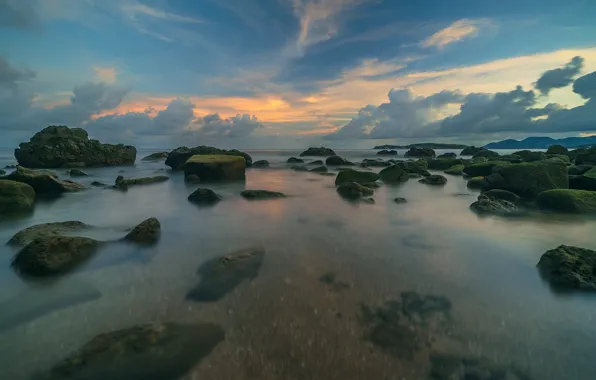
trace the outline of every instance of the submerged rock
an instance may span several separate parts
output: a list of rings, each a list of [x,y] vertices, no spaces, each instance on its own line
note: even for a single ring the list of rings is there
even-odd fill
[[[69,181],[60,181],[55,174],[50,172],[38,170],[27,169],[21,166],[17,166],[17,169],[4,178],[8,180],[25,183],[34,188],[36,195],[56,195],[68,192],[80,191],[86,189],[84,185]]]
[[[290,167],[291,170],[299,172],[305,172],[310,170],[305,166],[301,165],[300,165],[294,165]]]
[[[351,169],[347,169],[339,172],[336,178],[335,183],[337,185],[341,185],[341,184],[350,182],[363,183],[373,182],[379,179],[379,174],[371,172],[359,171]]]
[[[150,177],[130,178],[125,179],[121,176],[118,176],[115,181],[114,188],[125,190],[133,186],[146,185],[168,181],[170,178],[167,176],[154,176]]]
[[[332,155],[325,160],[325,164],[329,166],[339,166],[343,165],[350,166],[355,164],[341,157],[336,155]]]
[[[64,236],[52,236],[38,237],[24,247],[14,258],[12,264],[18,271],[24,274],[35,276],[43,276],[56,274],[70,270],[92,256],[100,246],[100,242],[89,238]]]
[[[561,288],[574,289],[590,291],[596,291],[596,251],[573,246],[561,245],[559,247],[546,251],[541,257],[537,266],[541,274],[551,285]]]
[[[169,152],[155,152],[157,153],[153,153],[141,159],[143,160],[140,161],[159,161],[167,159]]]
[[[85,172],[79,169],[72,169],[68,171],[68,174],[72,177],[82,177],[87,176],[89,175]]]
[[[19,245],[23,246],[28,244],[37,238],[44,237],[55,237],[74,232],[82,231],[91,228],[91,226],[79,221],[66,221],[64,222],[56,222],[39,224],[29,227],[18,232],[9,240],[7,244],[14,245]]]
[[[166,323],[142,325],[98,335],[60,363],[52,368],[46,376],[48,380],[74,379],[79,380],[176,380],[182,378],[217,346],[225,337],[225,331],[219,326],[211,323],[183,324]]]
[[[248,200],[264,200],[284,198],[287,196],[284,193],[265,190],[245,190],[241,192],[241,196]]]
[[[342,183],[337,189],[337,193],[344,198],[352,200],[356,200],[361,198],[367,196],[373,195],[374,191],[370,188],[355,182],[348,182],[346,183]]]
[[[418,181],[418,182],[429,185],[441,186],[446,184],[447,182],[447,178],[441,175],[430,175],[432,176],[425,177],[419,180]]]
[[[215,258],[206,262],[200,266],[198,273],[201,277],[200,283],[188,292],[186,298],[193,301],[202,302],[214,302],[219,300],[239,285],[245,280],[251,280],[257,277],[265,255],[265,249],[258,247],[238,251],[234,253],[221,257]]]
[[[5,213],[27,211],[33,209],[36,195],[34,188],[25,183],[8,180],[0,180],[0,215]]]
[[[360,166],[365,168],[368,167],[384,167],[391,166],[392,164],[393,163],[389,161],[385,161],[379,158],[380,159],[365,159],[361,162]]]
[[[180,147],[167,154],[169,155],[165,162],[165,165],[170,166],[174,171],[183,170],[186,162],[192,157],[196,155],[218,156],[225,155],[223,156],[243,157],[245,161],[245,166],[248,167],[252,166],[252,157],[246,153],[236,150],[228,150],[205,146],[194,147],[196,148]]]
[[[204,188],[199,188],[188,196],[188,200],[193,203],[200,205],[213,205],[220,201],[222,198],[221,196],[210,189]]]
[[[592,191],[569,189],[554,189],[541,192],[536,199],[536,203],[540,208],[557,212],[576,213],[582,213],[589,214],[596,213],[596,192]]]
[[[394,202],[399,204],[403,203],[407,203],[407,200],[405,198],[401,197],[396,197],[398,198],[394,198]]]
[[[305,160],[301,159],[295,157],[291,157],[285,162],[290,163],[304,163],[304,161]]]
[[[253,163],[253,167],[258,168],[268,168],[270,165],[269,161],[265,160],[258,160]]]
[[[444,173],[452,175],[461,175],[463,174],[463,170],[465,166],[462,164],[458,164],[460,165],[455,165],[450,167],[444,171]]]
[[[96,140],[89,140],[87,132],[79,128],[69,128],[65,126],[50,126],[35,134],[28,143],[21,143],[15,151],[15,157],[20,165],[30,168],[54,168],[63,167],[73,163],[83,163],[88,166],[133,165],[136,158],[136,149],[132,146],[103,144]]]
[[[510,191],[527,198],[532,198],[536,196],[541,192],[552,189],[567,189],[569,186],[569,181],[566,166],[558,163],[535,162],[527,163],[515,164],[499,168],[496,172],[486,178],[489,184],[491,190],[496,188]]]
[[[335,153],[332,149],[324,147],[310,147],[305,151],[300,154],[301,157],[308,156],[322,156],[324,157],[329,156],[333,156],[337,155]]]
[[[509,201],[502,199],[496,199],[490,198],[484,195],[480,195],[477,201],[470,205],[470,209],[479,214],[483,215],[487,215],[487,214],[504,216],[519,213],[517,206]]]
[[[327,172],[328,170],[326,166],[318,166],[320,167],[316,167],[310,170],[310,172],[319,173]]]
[[[185,182],[191,184],[199,184],[201,181],[199,176],[192,174],[191,175],[185,176]]]
[[[194,155],[188,159],[184,165],[184,170],[185,176],[192,175],[197,175],[203,182],[208,181],[218,181],[241,180],[245,180],[245,159],[239,156],[225,155]]]
[[[142,222],[131,230],[124,238],[124,240],[136,243],[147,244],[151,244],[155,243],[159,240],[161,232],[161,224],[156,218],[152,217]]]
[[[98,181],[92,181],[90,185],[94,187],[101,187],[105,188],[109,187],[108,185],[102,182]]]
[[[431,148],[412,147],[405,153],[404,157],[435,157],[436,154],[434,150]]]

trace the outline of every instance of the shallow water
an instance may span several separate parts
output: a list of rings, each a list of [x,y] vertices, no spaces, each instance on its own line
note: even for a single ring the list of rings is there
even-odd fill
[[[185,198],[200,185],[185,185],[181,173],[164,172],[172,178],[168,182],[131,188],[126,192],[95,188],[38,204],[32,215],[0,222],[0,242],[6,241],[16,232],[33,224],[76,219],[102,228],[84,234],[106,240],[121,238],[129,228],[155,215],[162,224],[162,239],[153,247],[112,244],[75,271],[56,280],[36,281],[19,277],[9,268],[14,249],[0,244],[0,304],[30,315],[20,323],[0,308],[0,366],[5,379],[28,379],[32,374],[47,369],[99,333],[150,322],[215,322],[224,328],[227,338],[185,378],[226,379],[427,379],[428,349],[408,360],[399,359],[371,345],[357,316],[361,304],[379,305],[406,290],[449,297],[452,307],[449,331],[432,333],[433,350],[464,355],[482,356],[505,365],[516,365],[536,379],[593,379],[596,367],[593,357],[596,347],[596,297],[583,294],[556,294],[540,278],[535,266],[543,252],[564,243],[596,249],[596,221],[575,217],[544,215],[516,219],[480,218],[467,208],[477,197],[461,177],[449,176],[447,186],[438,188],[411,181],[398,186],[384,186],[374,191],[375,204],[352,204],[340,199],[334,188],[334,177],[288,170],[284,161],[298,151],[251,151],[253,160],[269,159],[271,169],[248,169],[246,183],[208,185],[225,199],[212,208],[198,208]],[[197,268],[207,260],[251,246],[263,246],[267,251],[258,277],[243,282],[217,303],[195,303],[184,297],[198,282]],[[146,176],[166,167],[161,163],[138,162],[134,167],[88,169],[89,177],[74,179],[87,185],[94,180],[112,184],[118,174],[128,177]],[[288,193],[287,199],[249,202],[238,195],[243,189],[264,189]],[[337,151],[352,162],[374,157],[374,150]],[[337,289],[318,280],[329,271],[348,286]],[[10,155],[0,151],[0,166],[13,163]],[[397,204],[392,201],[397,196],[406,198],[409,203]],[[139,159],[150,152],[139,152]]]

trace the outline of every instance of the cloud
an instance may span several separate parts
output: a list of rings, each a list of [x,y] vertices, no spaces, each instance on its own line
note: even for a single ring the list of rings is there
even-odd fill
[[[102,67],[97,66],[93,67],[93,69],[96,73],[96,77],[102,82],[106,83],[113,84],[116,82],[116,78],[118,74],[118,72],[115,67]]]
[[[535,85],[536,89],[540,91],[543,95],[547,95],[552,89],[561,88],[565,87],[573,82],[573,78],[580,73],[583,66],[584,60],[582,57],[576,56],[568,63],[564,67],[546,71],[542,75],[537,81]]]
[[[574,82],[573,87],[573,91],[578,94],[585,99],[591,99],[596,98],[596,72],[588,74],[579,78]]]
[[[35,74],[32,70],[25,68],[20,69],[12,67],[4,57],[0,56],[0,85],[12,89],[14,89],[18,82],[23,81],[30,80],[34,78]]]
[[[457,21],[456,21],[447,27],[433,34],[422,42],[422,46],[427,47],[435,47],[441,49],[448,45],[468,38],[475,37],[479,32],[481,28],[488,26],[493,24],[487,19],[462,19]]]
[[[258,128],[263,128],[263,125],[259,122],[255,116],[251,116],[247,114],[239,115],[226,119],[222,119],[219,114],[210,114],[198,119],[195,124],[201,127],[197,131],[203,136],[215,138],[228,137],[233,138],[246,137]]]
[[[0,0],[0,27],[14,28],[19,29],[31,29],[37,27],[40,20],[35,8],[37,0]]]
[[[177,22],[200,23],[205,22],[202,20],[197,18],[189,17],[173,13],[160,9],[152,7],[136,2],[132,2],[122,5],[122,10],[129,15],[130,18],[136,19],[138,15],[142,15],[159,19]]]

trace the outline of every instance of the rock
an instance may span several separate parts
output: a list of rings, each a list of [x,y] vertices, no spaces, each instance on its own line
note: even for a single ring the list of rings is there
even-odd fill
[[[459,165],[463,164],[463,160],[459,159],[439,158],[441,159],[432,159],[428,160],[428,169],[435,170],[445,170],[455,165]]]
[[[559,155],[560,154],[562,155],[567,153],[568,151],[568,149],[567,148],[560,145],[552,145],[547,149],[546,154],[555,154]]]
[[[68,172],[71,177],[80,177],[87,176],[89,175],[85,172],[79,169],[72,169]]]
[[[89,185],[96,187],[109,187],[108,185],[103,183],[103,182],[98,181],[94,181]]]
[[[193,155],[184,165],[184,170],[185,176],[193,174],[198,176],[202,182],[213,181],[245,180],[245,159],[239,156],[225,155]]]
[[[462,175],[463,173],[464,165],[462,164],[458,165],[456,165],[452,166],[446,170],[445,169],[444,173],[452,175]]]
[[[131,146],[103,144],[96,140],[89,140],[87,132],[79,128],[69,128],[65,126],[50,126],[35,134],[28,143],[21,143],[15,151],[15,157],[20,165],[29,168],[57,168],[75,162],[81,162],[88,166],[132,165],[136,158],[136,148]]]
[[[461,156],[473,156],[478,153],[486,149],[482,147],[469,146],[469,147],[464,148],[460,153]]]
[[[83,190],[87,188],[80,184],[70,181],[62,181],[58,179],[55,174],[49,172],[27,169],[21,166],[17,166],[17,169],[4,178],[8,180],[25,183],[31,186],[37,195],[55,195],[70,192]]]
[[[321,172],[323,173],[318,173],[319,175],[324,176],[336,176],[336,174],[331,172]]]
[[[374,199],[371,197],[367,197],[369,198],[363,198],[361,201],[368,204],[374,204],[376,203]]]
[[[358,171],[351,169],[346,169],[348,170],[343,170],[339,172],[336,178],[335,183],[336,185],[340,185],[344,183],[350,182],[365,183],[369,182],[373,182],[379,179],[379,174],[371,172]]]
[[[290,157],[287,161],[287,163],[304,163],[304,160],[302,159],[296,158],[294,157]]]
[[[165,165],[170,166],[174,171],[183,170],[187,161],[192,157],[196,155],[217,156],[222,156],[243,157],[245,161],[244,167],[248,167],[252,166],[252,157],[246,153],[236,150],[228,150],[205,146],[194,147],[196,148],[179,147],[168,154],[168,157],[165,162]]]
[[[467,187],[471,189],[479,189],[481,190],[487,187],[487,185],[488,185],[483,176],[477,176],[479,177],[474,177],[470,179],[467,183]]]
[[[509,155],[504,155],[496,157],[492,157],[487,160],[490,161],[505,161],[511,163],[519,163],[523,162],[522,158],[520,156],[513,154],[507,154]]]
[[[257,277],[265,255],[265,249],[257,247],[238,251],[222,257],[215,258],[206,262],[200,266],[198,273],[201,277],[200,283],[187,293],[186,298],[193,301],[202,302],[214,302],[219,300],[233,290],[245,280],[251,280]]]
[[[141,159],[143,160],[140,161],[159,161],[167,159],[169,152],[155,152],[157,153],[153,153]]]
[[[185,177],[185,182],[189,183],[190,184],[199,184],[201,181],[199,176],[192,174]]]
[[[391,162],[387,161],[385,161],[379,158],[380,159],[364,159],[360,165],[362,167],[385,167],[390,166],[393,164]]]
[[[471,157],[475,158],[482,157],[489,158],[494,157],[498,157],[499,155],[500,154],[496,152],[491,150],[483,149],[478,151]]]
[[[593,167],[587,171],[583,173],[583,176],[586,177],[594,179],[596,179],[596,166]]]
[[[580,175],[582,176],[569,176],[569,188],[572,189],[596,191],[596,178]]]
[[[395,183],[404,182],[409,180],[409,176],[407,172],[397,165],[394,165],[383,169],[379,172],[379,176],[382,181],[386,183]]]
[[[592,191],[569,189],[554,189],[541,192],[537,197],[536,200],[537,205],[543,209],[559,212],[592,214],[596,212],[596,192]]]
[[[435,157],[435,151],[431,148],[412,147],[405,153],[405,157]]]
[[[38,237],[25,246],[14,258],[12,264],[21,273],[34,276],[43,276],[56,274],[70,270],[92,256],[97,250],[101,243],[90,238],[55,235],[57,236],[52,236]]]
[[[584,149],[579,152],[578,151],[575,155],[575,165],[581,165],[585,164],[596,165],[596,147],[593,147],[589,149]],[[573,151],[569,153],[576,152],[574,151]]]
[[[521,150],[523,151],[518,151],[513,154],[520,157],[521,157],[524,162],[531,162],[545,160],[546,156],[544,152],[525,150]]]
[[[79,232],[91,228],[91,226],[79,221],[67,221],[63,222],[57,222],[40,224],[29,227],[17,233],[6,243],[10,245],[19,245],[24,246],[30,243],[37,238],[44,237],[57,237],[68,233]]]
[[[479,163],[481,163],[489,161],[488,158],[484,157],[474,157],[470,160],[472,164]]]
[[[369,182],[365,183],[362,183],[361,185],[369,188],[372,189],[380,188],[381,186],[382,185],[377,182]]]
[[[325,157],[330,156],[334,156],[336,155],[334,151],[332,149],[324,147],[310,147],[305,151],[300,154],[300,157],[309,156],[321,156]]]
[[[569,176],[570,175],[582,175],[593,167],[592,165],[575,165],[567,168]]]
[[[350,166],[355,164],[341,157],[336,155],[332,155],[325,160],[325,164],[328,166],[339,166],[343,165]]]
[[[418,182],[429,185],[433,185],[440,186],[445,185],[447,182],[447,178],[441,175],[430,175],[432,176],[425,177],[419,180]]]
[[[381,150],[376,153],[376,155],[391,155],[395,156],[399,153],[395,150]]]
[[[310,162],[306,165],[311,165],[322,166],[326,164],[321,160],[315,160]]]
[[[246,190],[241,192],[241,196],[248,200],[264,200],[284,198],[287,196],[284,193],[265,190]]]
[[[541,257],[537,266],[542,276],[551,284],[556,287],[570,289],[575,289],[589,291],[596,291],[596,251],[573,246],[561,245],[559,247],[546,251]]]
[[[428,166],[428,162],[422,159],[417,161],[406,161],[398,162],[396,165],[403,169],[405,171],[411,174],[417,174],[421,176],[429,176],[432,174],[427,170]]]
[[[399,204],[402,203],[407,203],[407,200],[405,198],[401,197],[396,197],[398,198],[394,198],[394,202]]]
[[[131,230],[123,239],[130,242],[145,244],[154,244],[159,240],[161,232],[161,224],[156,218],[152,217],[142,222]]]
[[[373,189],[366,187],[358,183],[354,182],[349,182],[345,183],[341,183],[337,189],[337,193],[344,198],[352,200],[356,200],[361,198],[364,196],[368,196],[373,195],[374,192]]]
[[[455,159],[457,158],[457,154],[452,152],[448,152],[440,155],[435,158],[440,159]]]
[[[486,176],[492,174],[495,168],[500,168],[505,166],[512,165],[508,162],[504,161],[487,161],[489,162],[476,163],[465,167],[462,171],[465,174],[472,177],[482,176]]]
[[[154,176],[150,177],[130,178],[125,179],[121,176],[118,176],[115,181],[114,188],[118,189],[125,190],[132,186],[145,185],[163,182],[168,181],[170,178],[167,176]]]
[[[310,172],[319,173],[327,172],[328,170],[326,166],[318,166],[320,167],[316,167],[310,170]]]
[[[493,189],[482,193],[482,195],[491,199],[498,200],[505,200],[514,204],[518,204],[521,200],[521,199],[518,195],[506,190],[498,189]]]
[[[310,170],[305,166],[299,165],[293,165],[295,166],[291,166],[290,169],[296,171],[301,172],[305,172]]]
[[[526,198],[533,198],[543,191],[553,189],[565,189],[569,187],[569,181],[566,166],[561,164],[540,162],[515,164],[498,168],[496,172],[485,178],[489,184],[489,189],[500,189],[507,190]]]
[[[518,213],[518,208],[512,203],[506,200],[500,199],[495,199],[482,195],[480,195],[477,201],[471,204],[470,207],[476,213],[484,215],[484,214],[501,215],[503,216]]]
[[[213,205],[220,201],[222,197],[210,189],[204,188],[199,188],[187,197],[189,201],[198,205]]]
[[[253,163],[253,167],[258,168],[267,168],[271,165],[270,164],[267,160],[258,160]]]
[[[70,162],[61,166],[61,168],[83,168],[88,166],[83,162]]]
[[[2,176],[6,174],[6,172],[4,170],[0,169],[0,176]]]
[[[171,380],[183,378],[225,338],[225,331],[219,326],[211,323],[183,324],[166,323],[141,325],[98,335],[49,371],[47,380],[98,380],[102,379],[123,380]]]
[[[514,367],[510,368],[499,366],[486,359],[469,357],[460,357],[450,354],[431,353],[430,358],[431,366],[430,375],[430,379],[439,380],[532,380],[527,374]]]
[[[34,206],[36,194],[34,188],[27,184],[9,180],[0,180],[0,215],[11,212],[19,212],[32,210]]]

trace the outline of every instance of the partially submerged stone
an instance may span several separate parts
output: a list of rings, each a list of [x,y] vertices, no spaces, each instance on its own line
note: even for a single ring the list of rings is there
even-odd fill
[[[574,289],[588,291],[596,291],[596,251],[572,246],[562,245],[556,248],[546,251],[542,256],[537,266],[542,276],[554,286],[564,289]]]
[[[381,150],[376,153],[376,155],[382,155],[395,156],[399,153],[395,150]]]
[[[293,157],[291,157],[285,162],[290,163],[304,163],[304,160],[299,158]]]
[[[225,337],[225,332],[220,326],[210,323],[184,324],[166,323],[141,325],[97,335],[74,353],[55,366],[46,375],[47,380],[63,380],[67,379],[86,380],[173,380],[181,379],[219,344]]]
[[[442,154],[436,157],[438,159],[453,159],[457,158],[457,154],[453,152],[449,152]]]
[[[190,158],[196,155],[219,156],[223,155],[230,156],[240,157],[244,158],[246,167],[252,166],[252,157],[246,153],[234,149],[230,150],[220,149],[207,146],[200,146],[195,148],[179,147],[168,154],[168,157],[165,162],[165,165],[169,166],[175,171],[184,169],[184,165]]]
[[[351,169],[347,169],[339,172],[336,178],[335,183],[336,185],[340,185],[344,183],[350,182],[365,183],[369,182],[373,182],[379,179],[379,174],[371,172],[359,171]]]
[[[146,177],[132,178],[123,178],[123,176],[119,176],[116,178],[114,187],[118,189],[125,190],[133,186],[146,185],[168,181],[171,177],[161,175],[159,176]]]
[[[143,160],[140,161],[159,161],[167,159],[169,152],[155,152],[157,153],[153,153],[141,159]]]
[[[100,181],[92,181],[90,185],[94,187],[100,187],[104,188],[109,187],[108,185]]]
[[[260,247],[255,247],[238,251],[222,257],[215,258],[206,262],[200,266],[198,273],[201,277],[199,284],[188,292],[186,298],[198,302],[214,302],[219,300],[233,290],[245,280],[251,280],[257,277],[265,255],[265,249]]]
[[[498,188],[510,191],[526,198],[532,198],[536,196],[541,192],[552,189],[567,189],[569,186],[569,181],[566,166],[558,163],[534,162],[530,163],[525,163],[515,164],[499,168],[496,172],[486,178],[489,184],[490,189]]]
[[[13,181],[25,183],[34,188],[36,195],[56,195],[68,192],[80,191],[86,189],[84,185],[69,181],[65,181],[59,180],[55,174],[50,172],[45,171],[28,169],[21,166],[17,166],[17,169],[4,178]]]
[[[75,168],[68,171],[68,174],[72,177],[83,177],[88,176],[88,174],[82,170],[78,169]]]
[[[34,208],[36,194],[34,189],[29,184],[8,180],[0,180],[0,214],[3,214],[11,212],[17,212],[28,211]]]
[[[300,154],[301,157],[308,156],[322,156],[324,157],[337,155],[335,153],[332,149],[324,147],[310,147],[305,151]]]
[[[418,180],[418,182],[429,185],[440,186],[445,185],[447,182],[447,178],[441,175],[430,175],[432,176],[425,177]]]
[[[357,200],[365,196],[373,195],[374,191],[370,188],[355,182],[349,182],[343,183],[337,188],[337,193],[344,198],[352,200]]]
[[[253,167],[258,168],[268,168],[270,165],[269,161],[265,160],[258,160],[253,163]]]
[[[302,165],[294,165],[290,167],[291,170],[299,172],[305,172],[310,170],[306,167],[307,166]]]
[[[284,193],[272,191],[264,190],[245,190],[241,192],[241,196],[248,200],[266,200],[284,198],[287,196]]]
[[[220,201],[223,198],[218,194],[213,191],[213,190],[205,188],[199,188],[188,196],[188,200],[193,203],[199,205],[213,205]]]
[[[501,167],[511,165],[509,162],[503,161],[487,161],[485,162],[476,163],[463,167],[465,168],[461,171],[468,176],[474,177],[481,176],[486,176],[492,174],[493,170],[501,168]]]
[[[417,174],[426,177],[432,174],[427,170],[428,166],[428,160],[421,159],[417,161],[402,161],[395,164],[407,172],[411,174]]]
[[[136,243],[147,244],[152,244],[158,241],[160,237],[161,231],[161,224],[156,218],[152,217],[142,222],[131,230],[124,238],[124,240]]]
[[[219,155],[193,155],[184,165],[184,172],[186,176],[194,174],[201,178],[202,182],[209,181],[220,181],[241,180],[245,180],[245,160],[242,156]]]
[[[436,154],[435,151],[431,148],[415,147],[411,147],[405,154],[404,156],[407,157],[435,157]]]
[[[473,156],[477,153],[486,149],[482,147],[469,146],[469,147],[464,148],[460,153],[461,156]]]
[[[19,245],[23,246],[28,244],[37,238],[44,237],[55,237],[75,232],[79,232],[91,228],[91,226],[79,221],[66,221],[62,222],[57,222],[38,224],[22,230],[15,234],[7,243],[11,245]]]
[[[199,184],[201,181],[199,176],[192,174],[184,177],[184,179],[186,183],[193,184]]]
[[[355,164],[341,157],[336,155],[328,156],[324,163],[329,166],[339,166],[343,165],[350,166]]]
[[[396,197],[398,198],[394,198],[394,202],[399,204],[403,203],[407,203],[407,200],[405,198],[401,197]]]
[[[409,180],[409,174],[398,165],[394,165],[383,169],[379,172],[379,176],[382,181],[386,183],[395,183],[404,182]]]
[[[465,166],[463,164],[459,164],[450,167],[444,171],[444,173],[452,175],[461,175],[463,174],[463,170]]]
[[[500,200],[505,200],[514,204],[520,203],[521,199],[517,194],[516,194],[506,190],[498,189],[493,189],[482,193],[482,195],[491,199]]]
[[[328,170],[326,166],[319,166],[309,170],[311,171],[309,172],[320,173],[327,172]]]
[[[536,204],[543,209],[552,211],[570,213],[578,213],[591,214],[596,213],[596,192],[584,190],[566,189],[554,189],[545,191],[539,194],[536,199]]]
[[[519,213],[517,206],[509,201],[502,199],[496,199],[490,198],[484,195],[480,195],[477,201],[470,205],[470,209],[478,214],[483,215],[494,215],[505,216]]]
[[[479,150],[472,156],[473,158],[482,157],[489,158],[498,157],[499,155],[500,154],[496,152],[491,150],[486,149],[482,148],[484,149]]]
[[[467,187],[471,189],[477,189],[481,190],[487,187],[487,183],[484,178],[485,177],[479,176],[470,179],[467,183]]]
[[[455,165],[460,165],[464,163],[461,159],[447,158],[438,158],[436,159],[429,159],[428,162],[428,169],[435,170],[446,170]]]

